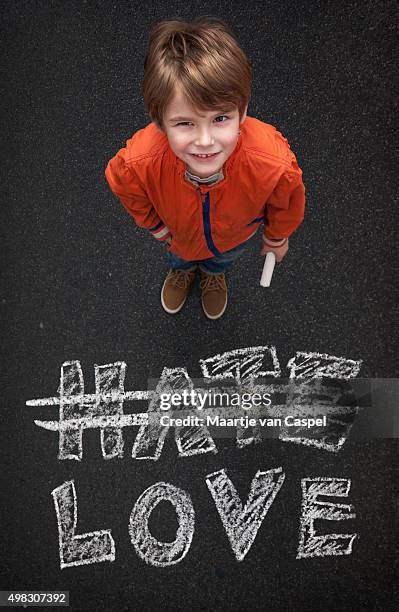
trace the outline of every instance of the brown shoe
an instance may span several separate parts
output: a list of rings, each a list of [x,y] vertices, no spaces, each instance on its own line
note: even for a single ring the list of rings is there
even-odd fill
[[[224,274],[217,274],[215,275],[207,274],[200,269],[201,282],[200,280],[200,287],[202,290],[202,306],[206,316],[211,319],[217,319],[223,315],[227,305],[227,288]]]
[[[186,301],[190,287],[195,277],[195,271],[191,271],[187,272],[182,270],[169,270],[161,291],[161,302],[165,311],[170,314],[174,314],[180,311]]]

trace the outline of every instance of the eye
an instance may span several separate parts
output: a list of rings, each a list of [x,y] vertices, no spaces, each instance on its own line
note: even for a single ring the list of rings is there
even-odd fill
[[[175,125],[177,126],[185,126],[190,124],[190,122],[180,122]]]
[[[227,120],[230,118],[226,115],[222,115],[217,117],[216,117],[215,121],[216,121],[219,123],[223,123],[226,121],[218,121],[216,120],[224,118]]]

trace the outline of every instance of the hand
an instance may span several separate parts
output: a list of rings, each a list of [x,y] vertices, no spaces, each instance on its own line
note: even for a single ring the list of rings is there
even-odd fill
[[[274,252],[277,262],[281,262],[284,257],[288,251],[289,248],[288,237],[281,246],[275,247],[262,241],[261,255],[265,255],[270,252]]]

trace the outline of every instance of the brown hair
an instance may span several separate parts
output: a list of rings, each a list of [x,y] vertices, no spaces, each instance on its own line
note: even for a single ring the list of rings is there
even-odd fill
[[[222,107],[229,111],[238,108],[241,120],[250,97],[251,85],[251,66],[247,57],[226,24],[219,17],[205,16],[196,19],[192,22],[185,22],[177,19],[161,21],[152,28],[149,41],[149,48],[144,63],[143,98],[151,119],[162,129],[165,110],[174,93],[176,83],[180,86],[187,101],[193,108],[204,111]]]

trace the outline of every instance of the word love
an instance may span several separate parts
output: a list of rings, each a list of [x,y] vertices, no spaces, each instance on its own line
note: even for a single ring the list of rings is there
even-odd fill
[[[137,500],[131,512],[128,527],[131,542],[138,556],[150,566],[164,567],[177,564],[183,560],[190,548],[195,529],[195,511],[189,494],[184,490],[166,482],[158,482],[145,490]],[[265,518],[284,482],[285,477],[282,467],[263,471],[258,471],[252,481],[248,498],[244,507],[234,485],[223,468],[206,476],[206,483],[212,497],[232,550],[237,561],[242,561],[248,553]],[[320,519],[338,521],[357,518],[351,505],[326,501],[325,497],[347,497],[350,489],[350,480],[342,478],[319,477],[301,479],[302,499],[297,558],[351,555],[353,542],[357,534],[316,533],[314,522]],[[116,547],[114,539],[109,529],[76,535],[77,521],[77,497],[73,479],[66,482],[52,491],[58,521],[60,568],[116,560]],[[151,514],[160,502],[169,502],[175,510],[178,526],[174,541],[162,542],[150,533],[149,522]]]
[[[59,433],[59,460],[72,459],[80,461],[83,455],[83,429],[95,428],[100,430],[102,455],[105,459],[122,458],[124,451],[123,427],[140,426],[131,453],[132,458],[158,460],[161,454],[168,428],[160,423],[158,416],[162,411],[162,397],[173,396],[173,392],[187,389],[187,396],[201,398],[201,390],[197,389],[195,394],[193,381],[184,367],[164,368],[155,390],[125,391],[124,384],[127,364],[123,361],[94,367],[95,394],[85,394],[83,374],[80,361],[67,361],[62,364],[58,396],[26,401],[27,406],[59,406],[59,421],[34,420],[36,425]],[[257,379],[282,377],[282,372],[275,346],[257,346],[230,351],[199,361],[203,378],[207,384],[222,380],[233,381],[237,388],[251,390],[253,399],[256,395],[265,397],[271,393],[291,395],[292,406],[304,416],[321,407],[324,412],[330,406],[333,410],[330,427],[312,440],[307,431],[302,437],[299,430],[294,434],[291,427],[279,436],[280,440],[302,444],[333,452],[340,450],[348,435],[352,422],[349,417],[347,408],[340,406],[340,394],[336,388],[321,388],[322,379],[347,380],[358,376],[361,362],[341,357],[318,353],[297,352],[287,363],[289,384],[257,385]],[[175,428],[175,439],[180,457],[219,451],[206,425],[194,425]],[[124,402],[133,400],[149,400],[147,413],[124,414]],[[261,437],[237,427],[237,445],[241,448]],[[284,404],[279,406],[273,405],[276,418],[282,415],[277,413],[285,408]],[[339,408],[343,408],[345,418],[336,417]],[[293,396],[293,381],[297,381],[295,392]],[[320,404],[320,396],[325,397],[324,404]],[[202,396],[209,392],[204,388]]]

